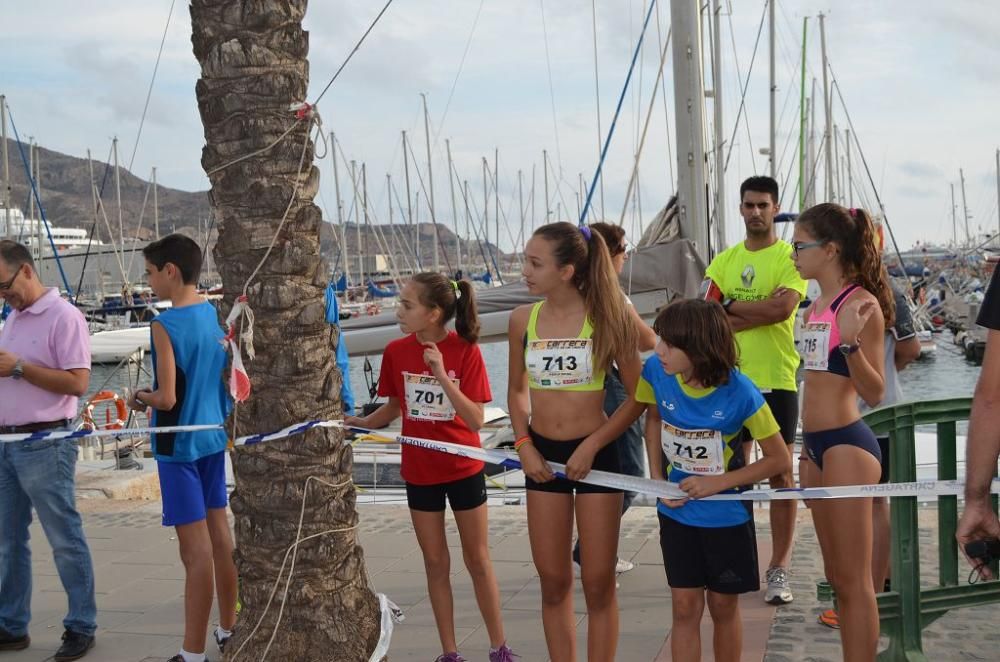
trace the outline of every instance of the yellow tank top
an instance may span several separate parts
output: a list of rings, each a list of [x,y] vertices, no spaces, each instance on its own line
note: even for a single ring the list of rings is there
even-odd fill
[[[573,391],[598,391],[604,389],[605,370],[594,365],[593,346],[593,328],[587,318],[584,322],[583,327],[576,338],[542,339],[538,337],[536,327],[538,313],[544,302],[540,301],[533,305],[526,328],[524,354],[530,389]]]

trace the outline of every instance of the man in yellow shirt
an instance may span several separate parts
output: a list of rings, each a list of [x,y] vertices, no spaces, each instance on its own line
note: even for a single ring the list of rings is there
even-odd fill
[[[792,248],[787,242],[779,240],[774,229],[774,219],[780,209],[778,183],[770,177],[756,176],[742,182],[740,211],[746,227],[746,239],[716,256],[706,271],[706,284],[709,294],[720,300],[734,329],[740,353],[740,369],[760,390],[778,422],[790,457],[798,421],[798,407],[796,373],[800,360],[794,342],[795,313],[806,291],[806,283],[799,275],[791,258]],[[787,604],[793,599],[787,578],[795,526],[797,501],[774,501],[769,505],[772,536],[772,554],[766,575],[767,585],[765,600],[771,604]],[[790,468],[786,473],[770,477],[771,488],[793,487],[794,483]],[[747,453],[752,439],[744,429],[744,449]]]

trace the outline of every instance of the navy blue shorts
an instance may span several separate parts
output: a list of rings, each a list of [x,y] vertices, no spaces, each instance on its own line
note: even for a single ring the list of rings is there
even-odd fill
[[[162,525],[172,527],[193,523],[207,518],[207,509],[225,508],[227,504],[227,493],[225,475],[225,450],[190,462],[157,462],[162,502]]]
[[[823,454],[831,447],[845,444],[857,447],[869,452],[881,463],[882,455],[876,436],[863,420],[859,419],[853,423],[842,428],[812,432],[803,432],[803,446],[806,454],[821,470],[823,466]]]

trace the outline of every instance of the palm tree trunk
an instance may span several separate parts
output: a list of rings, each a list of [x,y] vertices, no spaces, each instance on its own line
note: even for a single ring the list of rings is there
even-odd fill
[[[301,175],[298,167],[311,124],[303,121],[273,148],[212,173],[214,169],[270,145],[296,122],[288,105],[305,99],[308,81],[308,37],[301,24],[308,0],[191,0],[193,48],[203,73],[195,88],[206,139],[201,162],[211,181],[211,200],[220,234],[214,252],[225,290],[224,311],[228,311],[269,246],[298,182],[298,193],[271,254],[246,292],[255,314],[256,359],[248,364],[254,394],[234,412],[237,435],[268,431],[308,419],[341,417],[341,376],[334,361],[337,329],[326,323],[324,293],[328,270],[319,254],[320,211],[312,202],[320,180],[309,141]],[[242,609],[234,638],[226,648],[229,656],[249,638],[239,658],[259,661],[274,632],[288,570],[287,566],[273,604],[265,609],[287,549],[294,543],[307,479],[312,476],[342,487],[334,488],[312,481],[309,488],[301,537],[334,530],[299,545],[292,582],[269,656],[271,660],[324,660],[357,662],[367,660],[379,637],[380,616],[377,599],[368,585],[363,552],[356,539],[355,491],[351,479],[352,455],[339,430],[320,429],[286,440],[242,447],[232,455],[237,488],[232,497]],[[251,631],[263,617],[262,625],[251,638]]]

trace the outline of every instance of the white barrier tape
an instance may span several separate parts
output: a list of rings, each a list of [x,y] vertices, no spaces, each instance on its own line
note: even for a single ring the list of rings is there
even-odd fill
[[[164,434],[168,433],[210,431],[224,429],[222,424],[168,426],[149,428],[128,428],[109,430],[46,430],[29,433],[16,433],[0,434],[0,443],[8,443],[24,441],[37,441],[51,439],[83,439],[109,437],[147,436],[154,433]],[[313,428],[322,427],[343,427],[343,420],[315,420],[293,425],[271,433],[241,436],[235,440],[234,445],[245,445],[295,436]]]
[[[739,493],[723,493],[700,499],[714,501],[770,501],[884,496],[903,497],[931,497],[963,494],[964,481],[923,480],[913,482],[827,487],[750,490]],[[593,470],[581,482],[671,499],[688,498],[686,494],[675,483]],[[521,469],[521,463],[514,452],[478,448],[451,443],[405,436],[396,436],[397,441],[419,447],[496,464],[508,469]],[[547,462],[558,477],[565,478],[565,465],[553,462]],[[994,478],[991,485],[991,493],[1000,493],[1000,478]]]
[[[750,490],[740,493],[725,493],[706,497],[702,500],[725,501],[770,501],[884,496],[905,497],[931,497],[961,495],[964,490],[964,481],[932,480],[910,482],[827,487]],[[186,425],[151,428],[132,428],[116,430],[48,430],[29,433],[0,434],[0,443],[54,439],[79,439],[130,436],[146,436],[153,433],[193,432],[222,429],[223,425]],[[664,481],[593,470],[581,482],[670,499],[687,498],[686,494],[675,484]],[[421,438],[398,435],[394,439],[400,442],[448,454],[484,461],[510,469],[522,469],[519,458],[515,452],[481,448]],[[272,433],[248,435],[237,438],[233,445],[248,445],[285,438],[301,434],[310,429],[344,427],[342,420],[315,420],[292,425]],[[547,462],[558,477],[565,478],[565,465],[553,462]],[[993,478],[990,493],[1000,494],[1000,478]],[[377,430],[352,427],[352,429],[381,436]]]
[[[168,433],[201,431],[222,429],[221,425],[211,424],[205,425],[167,426],[155,428],[128,428],[108,430],[91,430],[87,429],[73,430],[45,430],[29,433],[12,433],[0,434],[0,443],[9,443],[23,441],[36,441],[50,439],[76,439],[131,436],[147,436],[152,433]]]

